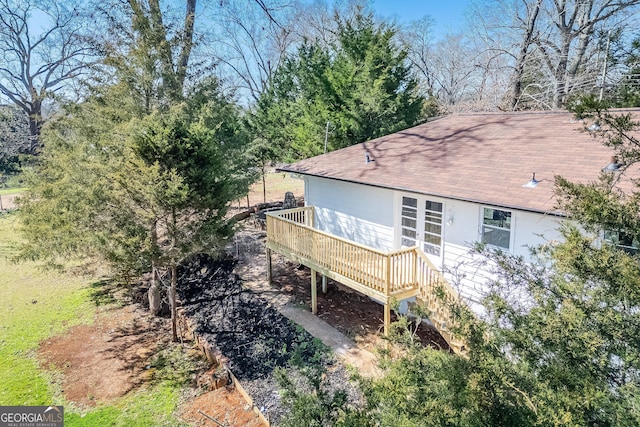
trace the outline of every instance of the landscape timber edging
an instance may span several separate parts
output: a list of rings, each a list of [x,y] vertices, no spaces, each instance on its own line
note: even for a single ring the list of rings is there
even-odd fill
[[[267,418],[254,403],[250,395],[245,391],[240,382],[229,367],[229,359],[225,356],[220,351],[216,346],[197,334],[194,326],[191,320],[184,314],[183,310],[179,309],[178,312],[179,324],[184,325],[188,330],[187,332],[192,336],[194,341],[209,363],[214,367],[222,366],[229,375],[234,385],[243,398],[252,409],[254,413],[256,413],[260,420],[265,426],[270,427],[270,422]]]

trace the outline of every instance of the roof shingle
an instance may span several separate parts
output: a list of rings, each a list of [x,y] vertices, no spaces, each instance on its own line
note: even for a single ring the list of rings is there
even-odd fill
[[[610,162],[613,151],[584,131],[584,124],[568,112],[524,112],[520,113],[497,113],[452,115],[389,135],[295,163],[280,169],[285,171],[414,192],[499,206],[541,212],[555,211],[554,176],[560,175],[574,182],[587,182],[596,180],[602,168]],[[523,188],[534,172],[540,183],[534,188]],[[626,172],[639,178],[638,169]],[[366,164],[364,154],[368,152],[372,161]],[[640,110],[627,110],[639,115]]]

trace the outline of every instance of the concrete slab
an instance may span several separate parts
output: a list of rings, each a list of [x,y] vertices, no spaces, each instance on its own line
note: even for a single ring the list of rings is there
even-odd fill
[[[376,357],[372,352],[358,347],[356,343],[324,321],[306,310],[298,306],[290,304],[286,304],[278,307],[277,308],[283,315],[302,327],[315,337],[321,340],[324,344],[333,349],[335,353],[342,361],[356,369],[359,374],[366,377],[380,376],[380,371],[377,365]]]

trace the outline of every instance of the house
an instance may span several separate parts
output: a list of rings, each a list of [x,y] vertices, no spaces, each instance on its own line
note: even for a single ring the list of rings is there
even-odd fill
[[[295,163],[280,169],[304,180],[306,210],[271,216],[267,247],[299,261],[317,271],[365,293],[385,304],[385,315],[391,298],[401,299],[417,297],[422,300],[434,299],[425,288],[437,283],[446,283],[447,292],[458,295],[481,315],[482,307],[479,303],[489,273],[486,261],[469,254],[473,242],[483,242],[513,254],[529,256],[528,248],[561,237],[557,229],[564,216],[556,207],[553,177],[560,175],[574,182],[592,182],[611,161],[613,151],[584,131],[584,124],[568,112],[522,112],[451,115],[399,132]],[[446,312],[434,323],[446,329]],[[427,306],[437,312],[442,309],[432,301]],[[336,247],[349,244],[349,248]]]

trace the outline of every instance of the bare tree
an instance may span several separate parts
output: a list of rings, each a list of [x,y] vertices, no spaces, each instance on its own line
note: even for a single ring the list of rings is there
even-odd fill
[[[487,49],[508,58],[512,68],[507,104],[510,109],[521,108],[533,100],[537,106],[547,105],[549,109],[563,107],[571,94],[593,88],[597,81],[600,64],[595,61],[601,48],[595,34],[605,32],[633,16],[633,12],[639,4],[640,0],[501,0],[486,2],[479,1],[475,3],[473,22]]]
[[[408,51],[408,58],[419,81],[423,96],[436,96],[442,110],[450,112],[483,111],[494,110],[502,103],[506,82],[505,61],[496,49],[487,49],[486,43],[479,43],[473,38],[463,33],[442,35],[437,39],[432,34],[433,20],[426,16],[402,27],[400,33],[402,41]]]
[[[448,34],[434,45],[429,59],[430,67],[430,76],[434,93],[443,106],[450,107],[462,103],[466,104],[473,103],[477,95],[479,86],[479,68],[476,63],[479,54],[467,38],[462,34]]]
[[[34,0],[19,1],[13,0],[0,0],[0,51],[4,59],[0,64],[0,94],[23,111],[28,116],[30,139],[29,153],[37,154],[40,147],[40,134],[45,118],[43,114],[43,103],[47,100],[63,94],[65,87],[70,80],[76,79],[86,70],[91,50],[84,36],[84,22],[81,11],[76,8],[68,8],[59,2],[43,4]],[[46,25],[42,28],[35,26],[36,18]]]
[[[208,39],[212,41],[206,51],[217,60],[219,77],[250,102],[257,100],[264,86],[274,71],[295,43],[299,41],[296,27],[300,21],[298,13],[303,7],[295,0],[279,0],[266,3],[261,0],[232,0],[209,6],[207,11],[208,21],[217,23],[209,29]]]
[[[345,8],[353,9],[349,5],[341,4],[335,2],[332,7],[322,0],[315,0],[299,11],[299,24],[296,29],[298,38],[302,40],[312,40],[323,46],[327,46],[336,41],[337,32],[336,15],[344,16],[347,11]]]
[[[403,42],[407,48],[408,58],[416,75],[419,80],[422,93],[427,96],[434,93],[435,81],[432,68],[433,64],[434,48],[434,41],[432,36],[433,18],[426,16],[418,20],[414,21],[401,28],[399,34]]]
[[[529,58],[529,52],[536,38],[537,21],[540,14],[540,10],[542,6],[543,0],[536,0],[532,2],[522,2],[522,9],[523,13],[516,11],[515,20],[520,23],[522,29],[521,38],[515,57],[515,61],[513,74],[511,78],[511,92],[508,102],[510,109],[516,109],[522,93],[523,78],[527,61]]]
[[[565,104],[577,77],[584,65],[585,61],[588,57],[588,50],[593,44],[595,30],[599,25],[602,29],[611,18],[621,17],[622,12],[631,13],[640,4],[640,0],[552,0],[552,6],[547,12],[549,19],[557,30],[558,38],[543,37],[537,42],[544,54],[547,65],[554,75],[554,89],[553,106],[557,108]]]
[[[368,0],[351,0],[339,1],[329,4],[321,0],[316,0],[307,3],[302,0],[272,0],[268,2],[260,0],[228,0],[223,2],[208,5],[205,9],[208,21],[214,23],[209,30],[209,55],[215,58],[220,78],[235,89],[249,104],[258,99],[273,73],[286,57],[294,51],[305,40],[316,42],[326,46],[336,41],[338,17],[348,17],[371,10]]]

